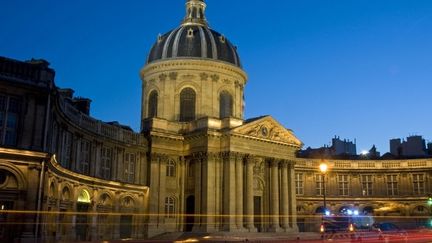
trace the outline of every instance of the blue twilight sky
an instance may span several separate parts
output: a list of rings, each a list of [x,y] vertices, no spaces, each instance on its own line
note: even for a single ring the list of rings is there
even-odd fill
[[[432,73],[432,1],[428,0],[295,0],[207,0],[207,17],[212,28],[224,34],[237,45],[245,69],[249,76],[246,92],[246,118],[270,114],[285,126],[292,129],[307,146],[317,147],[329,143],[335,134],[342,138],[357,139],[357,150],[369,149],[374,143],[382,153],[389,150],[388,139],[416,134],[432,140],[432,111],[431,107]],[[138,74],[158,33],[164,33],[177,26],[184,16],[184,0],[73,0],[37,0],[14,0],[1,2],[0,29],[0,55],[22,60],[41,58],[48,60],[56,71],[56,85],[73,88],[78,96],[88,97],[93,100],[91,113],[96,118],[106,121],[117,120],[139,131],[140,117],[141,82]]]

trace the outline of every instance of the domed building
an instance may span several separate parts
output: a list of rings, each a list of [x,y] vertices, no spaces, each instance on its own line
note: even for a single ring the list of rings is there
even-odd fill
[[[320,160],[297,158],[296,153],[303,145],[291,130],[285,128],[270,116],[244,119],[244,88],[247,83],[247,73],[243,70],[237,48],[225,36],[210,28],[205,17],[206,3],[202,0],[187,0],[186,15],[180,26],[158,37],[149,52],[146,62],[140,73],[142,81],[141,132],[135,132],[130,128],[117,122],[104,122],[89,116],[91,100],[74,96],[74,90],[57,88],[54,81],[55,72],[45,60],[18,61],[0,56],[0,242],[27,242],[38,237],[42,242],[115,240],[120,239],[146,239],[163,234],[184,232],[215,233],[275,232],[285,234],[301,231],[317,232],[323,211],[328,208],[334,212],[352,210],[383,216],[420,216],[409,218],[424,220],[430,211],[427,201],[431,189],[432,159],[402,160],[327,160],[329,171],[324,175],[318,171]],[[323,195],[327,198],[326,209],[323,205]]]
[[[294,175],[294,154],[302,145],[291,131],[284,128],[271,117],[261,117],[244,121],[243,99],[247,76],[242,68],[237,49],[227,38],[209,27],[205,15],[205,1],[189,0],[186,4],[186,15],[180,26],[158,37],[150,52],[146,64],[140,72],[143,83],[142,126],[143,133],[148,135],[152,173],[150,180],[150,198],[157,198],[156,202],[150,199],[149,212],[164,211],[167,199],[174,203],[178,216],[168,217],[161,215],[150,217],[149,225],[151,232],[182,231],[211,232],[219,231],[242,232],[270,231],[275,232],[291,232],[297,230],[295,218],[283,217],[271,217],[271,222],[267,222],[261,215],[292,215],[295,210],[295,198],[293,185]],[[199,217],[183,216],[196,213]]]

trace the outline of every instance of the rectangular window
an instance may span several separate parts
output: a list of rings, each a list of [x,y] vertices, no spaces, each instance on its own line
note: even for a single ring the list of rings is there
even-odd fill
[[[57,122],[54,121],[52,126],[52,130],[51,147],[51,151],[54,155],[55,154],[59,151],[57,151],[58,145],[58,139],[59,127],[57,123]]]
[[[19,115],[21,104],[18,98],[4,95],[5,94],[0,94],[0,145],[15,146],[17,145],[17,131],[18,125]]]
[[[413,180],[414,194],[417,195],[424,195],[425,193],[425,178],[424,174],[413,174]]]
[[[111,179],[112,158],[112,149],[107,147],[102,147],[101,154],[101,162],[100,175],[103,179],[107,179],[107,180]]]
[[[62,145],[61,160],[60,162],[62,166],[69,169],[70,167],[71,158],[72,148],[72,133],[68,132],[69,131],[64,131],[62,134]]]
[[[80,143],[80,147],[79,164],[79,171],[84,174],[89,174],[90,170],[90,150],[91,144],[89,141],[82,139]]]
[[[397,175],[387,175],[387,192],[388,196],[394,196],[398,195],[398,181]]]
[[[321,174],[317,174],[315,175],[316,189],[316,195],[318,196],[322,196],[324,192],[324,187],[323,180],[324,182],[323,178],[324,180],[323,176],[325,176]]]
[[[135,154],[131,153],[125,153],[124,168],[124,178],[125,182],[134,183],[135,181],[135,169],[136,161]]]
[[[373,194],[373,188],[372,175],[361,175],[362,193],[363,196],[369,196]]]
[[[348,196],[349,194],[349,176],[347,175],[338,175],[338,181],[339,195],[342,196]]]
[[[165,201],[165,217],[168,218],[174,218],[175,216],[175,202],[174,198],[168,197],[167,197]]]
[[[296,173],[295,176],[296,193],[296,195],[302,195],[304,194],[303,185],[303,174],[301,173]]]

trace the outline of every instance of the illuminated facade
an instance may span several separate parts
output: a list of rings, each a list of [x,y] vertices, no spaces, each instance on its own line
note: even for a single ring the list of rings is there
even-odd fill
[[[141,133],[134,132],[128,127],[114,122],[106,123],[89,116],[90,100],[73,97],[73,90],[57,88],[54,83],[54,72],[46,61],[36,60],[24,62],[0,57],[0,123],[1,127],[0,170],[0,207],[5,213],[0,215],[0,221],[17,224],[0,224],[0,241],[39,237],[47,241],[71,240],[140,239],[171,232],[295,232],[299,230],[314,230],[313,223],[301,216],[305,214],[315,215],[321,205],[317,160],[297,159],[294,154],[303,146],[293,133],[268,116],[244,120],[243,94],[247,79],[235,46],[224,36],[209,28],[204,14],[206,5],[203,0],[188,0],[186,4],[186,17],[179,27],[158,37],[141,72],[143,86]],[[425,197],[430,188],[430,172],[432,161],[424,160],[414,161],[330,161],[328,188],[328,205],[336,211],[342,206],[372,209],[376,212],[387,213],[414,214],[425,206]],[[392,189],[384,190],[376,185],[384,183]],[[413,185],[415,195],[408,188]],[[27,211],[13,213],[9,210]]]

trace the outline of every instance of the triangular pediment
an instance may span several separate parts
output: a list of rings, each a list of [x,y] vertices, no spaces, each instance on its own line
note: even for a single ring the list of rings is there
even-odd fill
[[[232,132],[234,134],[241,135],[262,139],[289,144],[300,148],[304,145],[294,134],[291,130],[287,129],[274,119],[270,116],[265,116],[257,118],[254,119],[246,120],[244,124],[240,126],[233,129]]]

